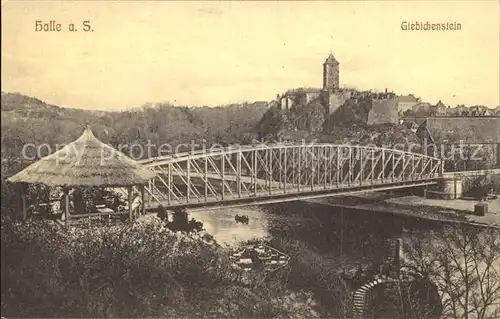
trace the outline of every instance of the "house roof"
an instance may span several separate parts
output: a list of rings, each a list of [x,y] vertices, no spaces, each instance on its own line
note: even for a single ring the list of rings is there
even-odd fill
[[[440,99],[436,105],[436,107],[446,107],[442,101]]]
[[[58,151],[30,165],[7,180],[11,182],[40,183],[50,186],[127,186],[144,184],[156,174],[112,147],[98,140],[93,134],[88,125],[82,135],[76,140],[68,144]]]
[[[493,143],[500,143],[500,117],[482,118],[449,118],[441,117],[439,118],[427,118],[423,125],[425,125],[432,139],[437,143],[458,143],[461,141],[464,143],[474,144]]]
[[[404,126],[408,128],[418,128],[419,125],[414,121],[405,120],[403,123]]]

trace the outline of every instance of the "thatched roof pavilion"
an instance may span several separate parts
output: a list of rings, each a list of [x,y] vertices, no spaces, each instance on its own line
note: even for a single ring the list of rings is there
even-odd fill
[[[97,139],[88,125],[81,136],[58,151],[39,160],[8,179],[11,182],[40,183],[50,186],[125,186],[145,184],[156,175],[153,171],[146,168],[117,150]]]
[[[130,193],[133,186],[137,185],[141,186],[142,197],[144,198],[144,185],[151,179],[155,177],[156,173],[149,169],[144,167],[119,151],[97,139],[93,134],[88,124],[82,135],[76,140],[68,144],[58,151],[51,154],[30,165],[20,172],[10,177],[8,181],[13,183],[44,184],[51,187],[60,186],[67,190],[72,187],[84,186],[89,187],[129,187]]]

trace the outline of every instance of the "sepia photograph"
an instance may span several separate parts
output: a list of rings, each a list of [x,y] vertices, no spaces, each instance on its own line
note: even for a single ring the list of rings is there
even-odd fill
[[[88,318],[457,319],[500,319],[500,0],[424,1],[137,1],[129,0],[81,1],[1,0],[1,318]]]

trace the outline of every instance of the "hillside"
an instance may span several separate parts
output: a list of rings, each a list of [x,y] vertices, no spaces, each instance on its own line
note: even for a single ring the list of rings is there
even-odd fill
[[[369,97],[357,101],[349,100],[345,103],[333,114],[326,116],[323,108],[313,101],[304,106],[296,106],[287,112],[282,112],[276,108],[270,108],[264,115],[259,124],[259,138],[274,141],[314,142],[333,143],[345,143],[367,145],[367,144],[392,147],[396,144],[411,145],[420,145],[420,141],[415,132],[408,128],[398,123],[397,105],[395,100],[373,100]]]
[[[11,93],[1,92],[1,111],[12,111],[33,110],[37,110],[56,111],[61,109],[57,106],[48,104],[36,98],[23,95],[19,93]]]
[[[21,157],[23,145],[30,143],[38,146],[45,144],[52,146],[63,144],[76,139],[81,133],[86,122],[90,123],[94,134],[104,142],[119,147],[126,152],[136,143],[144,145],[151,144],[151,156],[158,156],[157,150],[161,144],[166,144],[174,151],[177,146],[184,144],[185,148],[192,144],[217,144],[226,145],[236,143],[249,143],[258,136],[255,128],[268,106],[267,102],[246,103],[215,107],[184,107],[161,103],[149,104],[129,111],[117,112],[107,112],[65,108],[49,104],[35,98],[16,93],[2,93],[1,126],[2,147],[1,152],[3,159],[17,159]],[[41,156],[32,147],[30,155]]]
[[[337,127],[349,126],[353,125],[358,126],[356,125],[366,126],[368,120],[368,116],[372,108],[372,102],[371,98],[364,98],[357,101],[353,100],[349,100],[339,107],[335,113],[330,115],[329,122],[327,128],[327,132],[331,132],[333,130]]]

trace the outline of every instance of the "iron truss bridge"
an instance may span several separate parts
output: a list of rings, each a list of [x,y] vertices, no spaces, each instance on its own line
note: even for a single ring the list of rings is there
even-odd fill
[[[279,202],[371,191],[378,191],[421,186],[436,184],[443,177],[443,165],[440,159],[419,154],[390,149],[347,145],[318,144],[302,145],[262,145],[174,154],[140,161],[143,165],[155,171],[157,175],[146,187],[146,210],[154,210],[160,205],[170,209],[185,208],[196,209],[206,209],[219,206],[238,206]]]

